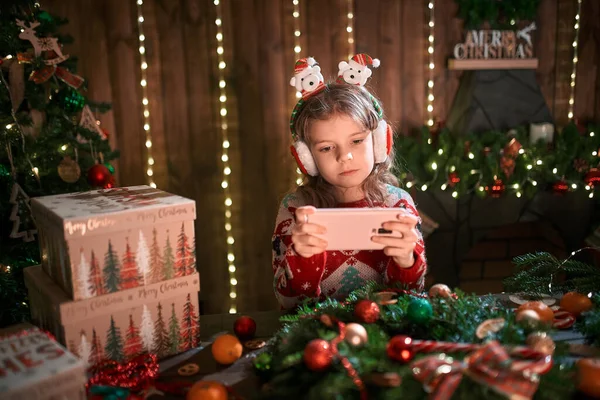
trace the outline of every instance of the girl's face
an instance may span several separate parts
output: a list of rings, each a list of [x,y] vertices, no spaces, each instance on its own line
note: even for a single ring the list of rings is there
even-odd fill
[[[326,120],[319,120],[312,123],[310,134],[311,150],[320,174],[327,182],[339,189],[341,196],[339,200],[343,202],[358,200],[362,197],[361,185],[374,168],[374,155],[372,133],[345,114],[337,114]]]

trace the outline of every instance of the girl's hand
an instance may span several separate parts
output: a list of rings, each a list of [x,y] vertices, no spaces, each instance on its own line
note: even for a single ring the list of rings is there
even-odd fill
[[[403,268],[408,268],[412,267],[415,261],[414,256],[414,249],[419,238],[419,234],[416,227],[419,221],[417,217],[407,212],[397,214],[397,219],[393,221],[388,221],[382,225],[383,228],[395,232],[396,236],[377,235],[372,237],[372,241],[385,245],[383,250],[386,255],[391,256],[398,265]]]
[[[294,249],[300,256],[307,258],[325,251],[327,246],[327,242],[319,237],[315,236],[315,234],[323,234],[326,232],[326,228],[320,225],[306,222],[308,219],[308,215],[314,214],[315,208],[311,206],[304,206],[296,209],[295,213],[296,223],[292,230],[292,241]]]

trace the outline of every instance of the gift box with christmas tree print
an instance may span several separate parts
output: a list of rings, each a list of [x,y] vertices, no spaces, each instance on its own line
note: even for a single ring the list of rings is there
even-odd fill
[[[146,186],[136,186],[32,198],[31,203],[32,212],[38,228],[42,265],[47,274],[55,281],[76,301],[196,273],[194,221],[195,215],[195,201]]]
[[[83,362],[77,358],[45,333],[36,328],[32,328],[0,338],[0,397],[4,400],[36,399],[41,400],[48,399],[82,400],[86,398],[85,386],[87,379]]]
[[[32,319],[36,325],[53,333],[69,350],[83,359],[88,365],[92,365],[104,359],[123,361],[145,352],[156,354],[160,358],[176,354],[198,346],[200,335],[198,296],[200,281],[198,273],[104,295],[73,302],[64,291],[50,279],[40,265],[24,269],[25,282],[28,289]]]

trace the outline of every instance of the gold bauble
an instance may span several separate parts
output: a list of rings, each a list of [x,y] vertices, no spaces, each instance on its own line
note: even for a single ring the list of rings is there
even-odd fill
[[[351,345],[355,347],[361,346],[367,343],[368,339],[367,331],[361,324],[355,323],[350,323],[346,325],[345,332],[345,336],[344,340]]]

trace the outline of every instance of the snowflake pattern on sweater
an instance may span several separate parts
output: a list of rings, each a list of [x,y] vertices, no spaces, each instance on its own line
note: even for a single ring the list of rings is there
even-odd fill
[[[417,227],[419,238],[414,252],[415,264],[409,268],[401,268],[394,262],[392,257],[386,256],[382,250],[355,250],[329,251],[307,258],[302,257],[294,251],[291,239],[291,231],[295,224],[295,209],[304,205],[296,194],[289,194],[283,200],[279,209],[272,241],[274,284],[274,292],[282,308],[289,309],[294,307],[306,298],[323,298],[330,297],[342,300],[352,291],[362,286],[368,281],[375,281],[379,283],[390,283],[401,282],[407,288],[422,290],[424,285],[424,279],[427,267],[420,221]],[[402,208],[418,216],[415,205],[410,195],[402,189],[389,185],[387,187],[388,195],[382,207]],[[338,207],[359,208],[366,208],[369,204],[364,200],[345,204]]]

